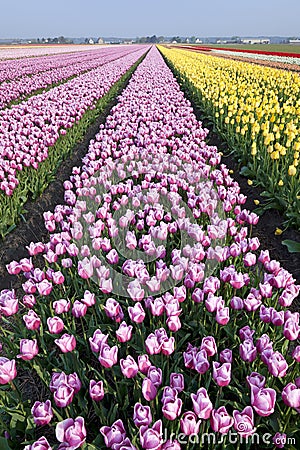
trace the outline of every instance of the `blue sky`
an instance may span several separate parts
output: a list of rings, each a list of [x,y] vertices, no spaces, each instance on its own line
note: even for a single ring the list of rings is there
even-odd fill
[[[187,0],[184,6],[183,1],[173,0],[71,0],[22,0],[8,1],[2,0],[0,8],[0,38],[21,37],[52,37],[61,35],[78,37],[83,36],[109,36],[132,37],[149,35],[182,36],[248,36],[269,35],[300,36],[300,0],[294,0],[205,0]]]

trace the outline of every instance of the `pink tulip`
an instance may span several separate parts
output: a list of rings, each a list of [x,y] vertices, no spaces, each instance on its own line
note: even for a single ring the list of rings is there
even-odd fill
[[[47,323],[48,329],[51,334],[57,334],[61,333],[64,328],[64,322],[59,317],[55,316],[47,319]]]
[[[148,370],[151,366],[152,365],[149,359],[148,355],[144,354],[145,355],[139,355],[138,358],[138,363],[139,371],[144,374],[147,374],[148,372]]]
[[[14,290],[10,291],[8,290],[4,290],[0,292],[0,313],[7,317],[15,314],[18,310],[18,301],[15,295],[15,294]]]
[[[282,398],[285,404],[290,407],[295,408],[300,408],[300,388],[296,386],[296,385],[292,383],[289,383],[283,388],[282,393]]]
[[[20,344],[20,354],[16,356],[18,357],[16,358],[20,358],[24,360],[30,360],[34,358],[38,353],[39,351],[36,338],[32,340],[26,339],[21,339]]]
[[[144,378],[142,385],[142,393],[146,401],[151,401],[156,397],[157,393],[157,389],[156,387],[150,379],[146,377],[147,378]]]
[[[207,356],[212,356],[216,354],[217,353],[217,349],[216,344],[214,337],[210,336],[203,338],[201,343],[200,350],[206,350]]]
[[[173,399],[169,398],[168,398],[163,402],[162,412],[165,418],[171,421],[175,420],[181,414],[182,404],[182,400],[178,398]]]
[[[207,392],[205,388],[202,388],[198,389],[197,394],[191,394],[191,396],[193,404],[193,408],[196,415],[201,419],[209,419],[211,412],[213,408],[212,402],[210,400]]]
[[[60,299],[60,300],[53,302],[53,307],[56,314],[60,314],[65,313],[69,311],[71,305],[69,300],[64,299]]]
[[[125,358],[127,359],[121,359],[120,362],[120,367],[123,375],[127,378],[131,378],[135,377],[138,371],[138,366],[134,359],[129,355]]]
[[[276,377],[283,377],[285,376],[288,369],[288,365],[285,359],[281,353],[277,351],[274,351],[268,360],[267,365],[268,365],[268,369],[271,374]]]
[[[90,337],[89,340],[90,347],[93,352],[98,353],[100,350],[103,344],[107,344],[108,335],[103,334],[100,329],[98,329],[94,332],[93,337]]]
[[[15,360],[9,360],[8,358],[0,356],[0,384],[3,385],[8,383],[12,381],[16,376],[17,375],[16,364]]]
[[[58,339],[53,340],[63,353],[65,353],[70,352],[74,350],[76,346],[76,340],[74,336],[69,334],[65,333]]]
[[[76,318],[84,317],[87,311],[87,305],[78,300],[75,300],[72,309],[72,315]]]
[[[183,433],[187,436],[198,434],[200,428],[201,420],[197,421],[197,417],[196,414],[190,411],[186,411],[188,412],[185,412],[180,420],[180,428],[182,432]]]
[[[23,319],[25,323],[27,329],[32,330],[37,330],[40,326],[41,321],[37,314],[36,314],[34,310],[29,310],[26,315],[23,316]]]
[[[110,347],[106,344],[102,344],[100,348],[99,361],[102,366],[106,368],[109,368],[116,364],[117,364],[118,358],[118,350],[117,346]]]
[[[245,438],[252,435],[255,431],[254,424],[254,417],[253,410],[251,406],[247,406],[240,412],[236,410],[233,411],[234,423],[233,427],[239,434],[241,437]]]
[[[229,430],[232,426],[234,422],[234,420],[227,412],[226,408],[223,406],[217,409],[213,409],[212,412],[210,419],[210,423],[212,428],[214,432],[219,432],[222,434],[227,434]]]

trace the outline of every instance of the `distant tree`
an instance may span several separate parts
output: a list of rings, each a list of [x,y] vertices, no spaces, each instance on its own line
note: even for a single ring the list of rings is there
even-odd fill
[[[192,37],[191,36],[189,40],[191,44],[194,44],[196,40],[196,38],[197,37],[193,36]]]
[[[59,36],[58,38],[58,42],[63,44],[66,43],[66,40],[64,36]]]

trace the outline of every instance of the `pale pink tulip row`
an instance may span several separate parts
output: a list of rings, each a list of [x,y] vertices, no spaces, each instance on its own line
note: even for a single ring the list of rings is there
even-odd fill
[[[97,48],[97,51],[88,50],[84,52],[77,53],[79,52],[48,55],[32,58],[15,59],[0,61],[0,82],[7,81],[11,81],[17,78],[19,78],[25,75],[32,75],[55,68],[63,67],[64,63],[66,65],[86,60],[95,53],[95,55],[99,52],[112,51],[113,47],[106,47],[104,48]]]
[[[97,102],[126,71],[145,53],[147,47],[135,48],[128,54],[126,48],[120,49],[119,58],[115,61],[116,55],[110,57],[115,60],[79,76],[42,94],[37,95],[18,105],[14,105],[9,109],[0,111],[0,131],[1,135],[0,150],[0,187],[7,195],[11,195],[19,182],[17,173],[24,167],[32,167],[37,170],[40,163],[48,157],[48,149],[55,144],[58,138],[81,119],[87,110],[94,108]]]
[[[0,84],[0,110],[9,105],[12,101],[19,100],[33,93],[38,90],[44,89],[52,85],[92,69],[99,67],[104,64],[132,52],[135,48],[132,46],[121,50],[120,48],[103,48],[96,52],[90,52],[86,55],[81,55],[75,54],[76,58],[66,58],[64,54],[56,58],[55,64],[49,64],[48,60],[44,66],[39,66],[32,64],[28,70],[30,75],[24,75],[13,80],[10,79]],[[47,66],[52,66],[48,70]],[[49,61],[52,58],[48,57]]]
[[[47,45],[43,46],[19,46],[21,47],[13,46],[0,46],[0,61],[2,61],[20,58],[27,58],[38,57],[48,55],[54,55],[59,54],[81,52],[89,50],[93,51],[98,49],[98,46],[90,45],[64,45],[66,46],[58,45]]]

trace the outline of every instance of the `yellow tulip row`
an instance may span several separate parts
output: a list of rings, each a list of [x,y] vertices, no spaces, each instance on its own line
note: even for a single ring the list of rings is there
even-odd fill
[[[299,180],[300,140],[300,76],[295,73],[244,62],[232,60],[181,49],[172,49],[160,46],[159,49],[167,61],[182,80],[190,92],[194,101],[199,102],[202,111],[211,118],[219,130],[240,159],[256,177],[256,181],[261,184],[271,193],[282,196],[284,201],[299,208],[299,193],[300,184]]]

